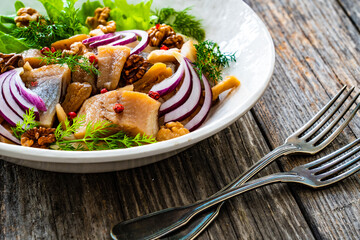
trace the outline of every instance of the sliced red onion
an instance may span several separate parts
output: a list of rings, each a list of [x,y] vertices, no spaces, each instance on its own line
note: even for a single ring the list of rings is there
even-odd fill
[[[141,39],[141,40],[137,46],[131,50],[130,55],[135,54],[137,54],[144,50],[147,46],[149,42],[149,37],[147,32],[142,30],[125,30],[127,31],[122,31],[119,33],[133,33],[140,37]]]
[[[16,85],[16,82],[14,76],[10,79],[10,83],[9,90],[13,98],[22,109],[24,111],[28,111],[31,109],[33,110],[37,121],[38,120],[39,120],[40,115],[39,111],[36,107],[36,106],[28,102],[20,93]]]
[[[192,78],[192,85],[193,83],[192,89],[190,95],[186,101],[180,106],[174,110],[166,114],[165,113],[164,122],[166,123],[176,121],[181,121],[183,120],[192,114],[196,109],[199,103],[201,95],[201,83],[199,78],[195,70],[190,62],[183,60],[185,61],[187,66],[190,70]]]
[[[16,114],[8,105],[3,95],[3,91],[0,91],[0,107],[1,105],[0,112],[0,116],[2,116],[10,125],[14,126],[19,122],[23,122],[23,119]],[[6,78],[10,75],[14,73],[13,71],[9,71],[0,75],[0,87],[3,88],[3,84]]]
[[[116,32],[114,35],[114,36],[97,41],[94,42],[89,45],[89,47],[94,48],[99,46],[108,45],[116,41],[121,39],[126,38],[127,35],[121,32]]]
[[[193,131],[200,127],[201,125],[205,120],[209,113],[212,103],[212,90],[210,85],[203,73],[202,76],[202,80],[204,87],[205,93],[204,102],[200,110],[185,126],[189,131]]]
[[[181,58],[179,67],[178,68],[176,72],[170,77],[153,86],[150,91],[157,92],[161,95],[159,96],[163,96],[174,90],[178,86],[182,79],[184,75],[185,69],[187,64],[183,58]]]
[[[4,79],[2,87],[2,94],[4,98],[5,101],[12,110],[21,118],[25,115],[25,113],[21,107],[18,104],[13,97],[10,90],[10,82],[13,78],[13,77],[16,72],[12,72]]]
[[[14,75],[15,79],[15,83],[21,95],[29,102],[36,106],[37,109],[41,111],[46,111],[47,109],[45,104],[43,100],[35,93],[26,87],[23,82],[20,76],[20,73],[18,72]]]
[[[125,45],[133,42],[137,40],[137,37],[135,33],[124,33],[125,37],[121,39],[116,41],[109,44],[110,46]]]
[[[0,124],[0,135],[13,142],[19,145],[21,144],[20,141],[16,138],[6,129]]]
[[[82,41],[83,44],[87,44],[92,43],[96,41],[102,40],[108,38],[112,37],[116,34],[112,33],[107,33],[109,34],[106,34],[98,36],[91,37],[86,39]]]
[[[181,86],[177,92],[176,94],[166,101],[160,106],[159,112],[159,116],[161,116],[175,109],[183,104],[188,98],[191,92],[192,88],[192,79],[189,68],[185,66],[185,72],[183,81]]]

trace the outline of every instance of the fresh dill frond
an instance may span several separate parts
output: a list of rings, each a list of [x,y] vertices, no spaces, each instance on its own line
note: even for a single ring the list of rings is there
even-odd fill
[[[79,67],[83,70],[88,73],[91,73],[95,75],[99,75],[100,74],[99,70],[95,67],[94,63],[91,63],[88,58],[85,57],[81,55],[71,55],[67,54],[63,55],[61,51],[59,50],[54,52],[48,51],[46,51],[44,56],[39,58],[43,61],[41,62],[47,64],[45,65],[54,64],[58,64],[62,65],[67,64],[69,68],[72,71],[76,71]]]
[[[236,62],[235,53],[222,53],[218,44],[209,40],[204,41],[194,45],[197,51],[197,58],[194,64],[200,77],[203,73],[210,81],[211,80],[214,84],[222,80],[222,69],[229,66],[230,62]]]
[[[114,132],[117,126],[107,121],[99,121],[94,123],[90,122],[86,127],[85,134],[83,138],[79,139],[75,139],[67,140],[67,138],[74,134],[81,125],[84,124],[84,116],[79,116],[74,118],[71,126],[69,119],[65,121],[66,130],[63,129],[60,123],[55,132],[56,142],[52,149],[62,150],[67,151],[82,151],[105,150],[117,149],[124,148],[128,148],[141,145],[154,143],[156,142],[155,138],[144,135],[139,134],[134,137],[127,136],[124,132],[117,132],[111,135],[111,132]]]
[[[21,136],[28,130],[39,126],[39,123],[35,120],[36,118],[35,114],[33,109],[28,109],[23,117],[23,122],[18,122],[15,127],[11,127],[11,129],[13,133],[16,138],[21,139]]]
[[[63,31],[72,36],[81,32],[82,26],[81,22],[79,21],[78,16],[79,9],[75,9],[75,2],[77,1],[66,1],[66,5],[58,17],[55,22],[59,25],[63,27]]]
[[[67,33],[62,25],[56,24],[47,18],[43,16],[41,16],[38,21],[30,21],[29,26],[25,27],[18,27],[14,29],[11,35],[17,38],[23,39],[26,44],[31,48],[35,48],[40,49],[45,46],[50,46],[54,42],[72,36]]]
[[[196,17],[188,13],[191,9],[190,7],[181,11],[177,11],[173,8],[163,8],[154,12],[155,18],[153,17],[151,18],[155,19],[155,24],[159,23],[163,23],[172,26],[174,30],[185,35],[193,38],[199,41],[203,41],[205,38],[205,31],[200,20],[196,19]]]

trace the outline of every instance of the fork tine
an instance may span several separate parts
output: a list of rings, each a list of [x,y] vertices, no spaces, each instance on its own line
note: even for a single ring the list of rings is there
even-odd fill
[[[332,123],[328,126],[317,136],[308,143],[315,144],[318,142],[330,131],[333,129],[333,128],[341,119],[347,112],[351,107],[357,99],[359,97],[360,93],[359,92],[351,102]],[[328,137],[319,144],[322,148],[323,147],[330,143],[333,139],[337,137],[340,133],[348,124],[355,115],[357,111],[358,111],[360,107],[360,102],[351,113],[349,117]]]
[[[321,181],[324,187],[326,185],[332,184],[350,176],[360,170],[360,164],[358,164],[351,168],[341,174],[335,176],[335,177],[322,181]],[[359,163],[360,157],[360,156],[359,156],[354,159],[357,160]]]
[[[343,153],[347,151],[355,146],[360,143],[360,137],[352,142],[332,153],[319,159],[303,165],[303,167],[311,169],[315,169],[319,166],[338,156]]]
[[[327,110],[331,107],[344,91],[347,87],[345,84],[343,87],[330,101],[312,118],[304,125],[293,134],[295,135],[299,135],[301,134],[310,128],[318,119],[322,117]]]
[[[344,161],[354,155],[358,152],[360,151],[360,147],[358,147],[346,154],[340,158],[338,158],[322,167],[317,169],[318,171],[316,172],[320,172],[323,171]],[[356,158],[349,161],[348,161],[341,165],[329,171],[319,174],[318,176],[322,178],[325,177],[333,175],[347,168],[353,164],[357,161]]]
[[[342,99],[332,111],[319,123],[310,131],[303,136],[301,137],[306,140],[316,133],[321,127],[325,125],[328,121],[337,111],[344,103],[348,98],[355,88],[353,86]]]

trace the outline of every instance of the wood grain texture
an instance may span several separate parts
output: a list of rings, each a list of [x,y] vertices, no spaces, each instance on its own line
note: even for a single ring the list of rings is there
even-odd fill
[[[360,37],[358,29],[342,10],[337,1],[277,1],[277,3],[266,4],[267,1],[259,1],[250,4],[256,11],[260,12],[264,20],[271,30],[276,48],[277,62],[272,83],[262,99],[253,110],[260,125],[272,147],[278,146],[289,134],[302,125],[345,84],[360,87],[359,57],[359,45]],[[313,191],[297,186],[291,186],[294,195],[315,236],[320,239],[357,239],[360,234],[360,207],[359,174],[342,183],[320,191]],[[360,128],[359,113],[334,143],[319,155],[324,155],[342,146],[360,136]],[[282,169],[288,170],[297,165],[309,161],[315,157],[291,157],[280,163]]]
[[[344,84],[360,86],[360,68],[359,1],[351,0],[326,1],[298,0],[257,0],[247,2],[264,21],[273,37],[276,50],[276,65],[274,75],[268,90],[252,110],[230,127],[182,153],[158,163],[136,169],[104,174],[60,174],[34,170],[0,161],[0,239],[109,239],[110,227],[117,222],[169,207],[187,204],[210,195],[219,190],[273,148],[281,144],[288,135],[301,126],[329,100]],[[358,175],[330,188],[315,191],[296,185],[272,185],[245,194],[226,203],[218,218],[198,239],[357,239],[360,234],[360,180]],[[295,166],[324,155],[346,144],[360,135],[359,113],[338,139],[319,155],[311,157],[291,157],[283,158],[263,171],[260,176],[282,170],[288,170]]]

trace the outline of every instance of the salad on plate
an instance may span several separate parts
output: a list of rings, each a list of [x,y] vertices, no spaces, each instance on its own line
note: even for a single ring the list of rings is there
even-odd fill
[[[241,82],[234,76],[228,76],[222,79],[222,70],[235,60],[235,53],[222,52],[218,44],[206,38],[206,33],[199,19],[191,14],[191,7],[180,10],[169,7],[158,9],[152,9],[152,0],[144,1],[137,4],[130,4],[125,0],[86,1],[78,9],[75,5],[76,0],[40,0],[45,10],[44,14],[30,6],[26,6],[20,1],[16,1],[14,15],[0,17],[0,142],[38,148],[72,151],[108,150],[132,147],[164,141],[187,134],[199,128],[206,119],[212,106],[216,104],[221,93],[238,87]]]

